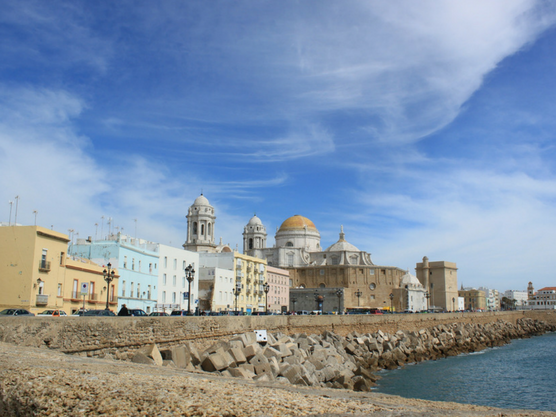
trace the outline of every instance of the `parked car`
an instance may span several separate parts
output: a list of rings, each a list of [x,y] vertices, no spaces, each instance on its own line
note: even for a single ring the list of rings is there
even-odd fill
[[[383,311],[379,309],[372,309],[367,313],[369,314],[378,315],[382,315],[383,313]]]
[[[173,316],[183,316],[194,315],[186,310],[173,310],[170,315]]]
[[[37,316],[43,316],[62,317],[66,317],[68,316],[65,311],[61,310],[45,310],[45,311],[38,313]]]
[[[70,316],[82,316],[88,311],[87,309],[83,310],[84,309],[80,309],[76,311]]]
[[[115,316],[115,313],[109,310],[88,310],[82,315],[87,316]]]
[[[144,310],[140,309],[128,309],[128,312],[129,316],[147,316],[146,312]]]
[[[0,316],[35,316],[35,314],[28,311],[24,309],[6,309],[2,311],[0,311]]]
[[[168,316],[170,315],[164,312],[152,312],[148,315],[151,316]]]
[[[300,310],[296,312],[296,315],[309,315],[309,312],[305,310]]]

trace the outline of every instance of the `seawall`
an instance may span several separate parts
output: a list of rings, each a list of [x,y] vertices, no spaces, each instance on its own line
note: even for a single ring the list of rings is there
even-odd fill
[[[467,324],[484,324],[493,323],[499,320],[515,324],[519,318],[528,318],[541,320],[549,324],[556,324],[556,311],[510,311],[508,312],[422,314],[398,314],[378,316],[370,315],[308,316],[247,316],[171,317],[72,317],[56,318],[52,317],[4,318],[0,321],[0,341],[16,345],[52,349],[71,354],[85,354],[89,356],[117,356],[135,351],[145,345],[155,343],[161,348],[174,346],[193,341],[198,348],[206,348],[216,340],[230,337],[236,334],[263,329],[269,332],[280,332],[287,335],[292,335],[297,333],[320,334],[325,331],[330,331],[341,336],[345,336],[352,332],[365,333],[374,333],[380,330],[384,332],[395,333],[399,330],[408,331],[416,331],[454,323]]]

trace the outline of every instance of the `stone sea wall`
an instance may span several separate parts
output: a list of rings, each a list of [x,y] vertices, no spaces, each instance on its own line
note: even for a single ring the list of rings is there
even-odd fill
[[[374,372],[381,369],[394,369],[405,364],[472,352],[509,343],[511,339],[528,337],[556,330],[556,325],[521,317],[515,324],[499,320],[489,324],[454,323],[416,331],[399,330],[392,334],[380,330],[374,333],[361,334],[353,332],[344,337],[327,330],[319,335],[296,334],[289,336],[282,333],[258,335],[254,331],[237,335],[228,340],[220,340],[204,351],[199,351],[192,343],[160,350],[156,344],[146,346],[128,358],[137,363],[181,368],[191,372],[202,371],[225,376],[265,382],[276,381],[296,385],[370,391],[377,378]]]
[[[517,320],[524,317],[543,320],[548,323],[556,324],[556,315],[553,311],[518,312],[421,314],[390,314],[382,316],[366,315],[312,316],[176,317],[69,317],[65,318],[43,317],[15,318],[0,318],[0,341],[17,345],[52,349],[67,353],[101,357],[110,356],[128,355],[148,344],[156,344],[162,349],[190,342],[199,349],[205,349],[218,340],[264,328],[269,333],[281,333],[285,335],[293,335],[298,333],[321,334],[326,330],[345,337],[354,331],[360,334],[382,332],[394,334],[398,331],[419,331],[453,323],[468,324],[486,324],[502,320],[509,323],[515,324]]]

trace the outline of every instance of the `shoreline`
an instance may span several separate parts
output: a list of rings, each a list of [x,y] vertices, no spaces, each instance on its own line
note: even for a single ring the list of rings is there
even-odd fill
[[[0,414],[4,416],[89,415],[130,416],[140,415],[229,416],[346,416],[350,415],[395,416],[556,416],[554,412],[530,410],[511,410],[465,404],[411,399],[373,392],[357,392],[336,389],[303,387],[267,382],[255,382],[169,368],[135,364],[117,360],[68,355],[56,351],[30,347],[22,347],[0,342]]]

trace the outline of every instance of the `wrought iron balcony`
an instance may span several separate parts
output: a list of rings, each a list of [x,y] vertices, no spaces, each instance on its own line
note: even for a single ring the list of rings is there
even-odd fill
[[[39,265],[39,271],[44,272],[49,272],[51,269],[51,263],[50,261],[46,261],[41,259]]]

